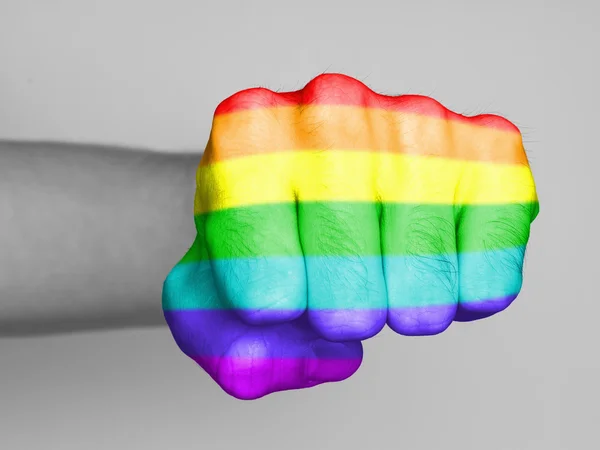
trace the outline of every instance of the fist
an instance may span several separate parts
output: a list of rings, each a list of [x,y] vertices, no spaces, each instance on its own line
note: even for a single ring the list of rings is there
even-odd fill
[[[358,368],[363,353],[358,341],[375,336],[386,324],[402,335],[430,335],[442,332],[454,321],[468,321],[490,316],[506,308],[518,296],[522,283],[523,260],[531,223],[539,212],[536,190],[518,128],[499,116],[485,115],[469,118],[452,112],[431,98],[411,95],[392,97],[376,94],[360,82],[344,75],[328,74],[317,77],[299,92],[277,93],[261,88],[244,90],[223,101],[216,110],[210,138],[198,169],[195,214],[198,235],[193,247],[166,280],[163,301],[165,313],[179,345],[190,357],[213,361],[200,364],[217,379],[221,370],[246,374],[262,366],[274,386],[290,388],[346,378]],[[273,360],[297,361],[287,369],[275,368]],[[237,330],[225,344],[220,344],[227,327]],[[316,365],[311,373],[296,358]],[[271,362],[256,366],[257,357]]]

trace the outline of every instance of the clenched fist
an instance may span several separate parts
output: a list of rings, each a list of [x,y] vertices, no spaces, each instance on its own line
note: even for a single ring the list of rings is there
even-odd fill
[[[360,341],[375,335],[387,324],[400,335],[430,335],[442,332],[454,321],[467,321],[489,316],[506,308],[518,296],[522,283],[522,265],[531,225],[539,210],[535,186],[518,129],[502,117],[485,115],[469,118],[452,112],[431,98],[411,95],[392,97],[376,94],[362,83],[345,75],[327,74],[316,77],[303,90],[282,94],[259,88],[242,91],[223,101],[216,110],[210,138],[198,169],[195,208],[197,240],[165,280],[163,302],[166,319],[180,348],[198,363],[229,393],[240,398],[255,398],[277,390],[300,388],[347,378],[357,370],[363,357]]]

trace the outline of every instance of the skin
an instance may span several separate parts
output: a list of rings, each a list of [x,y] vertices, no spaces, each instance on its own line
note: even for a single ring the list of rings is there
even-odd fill
[[[147,326],[164,326],[165,322],[160,306],[162,280],[194,238],[195,230],[190,214],[194,196],[195,170],[202,154],[162,153],[141,149],[52,142],[22,142],[0,141],[0,301],[0,336],[23,336]]]
[[[253,399],[277,391],[310,387],[318,380],[339,382],[358,368],[361,355],[358,346],[320,355],[305,352],[291,344],[323,338],[324,342],[354,345],[379,333],[386,324],[399,334],[413,336],[438,335],[453,323],[490,317],[508,307],[521,290],[524,253],[532,223],[539,211],[535,186],[519,133],[515,126],[499,116],[480,116],[469,119],[451,112],[431,98],[412,96],[395,98],[379,96],[356,80],[342,75],[329,74],[316,77],[301,91],[279,94],[263,89],[250,89],[236,94],[217,106],[210,139],[198,170],[195,205],[197,236],[194,244],[166,279],[162,298],[167,321],[181,350],[206,370],[225,391],[238,398]],[[356,110],[335,102],[366,101],[370,108]],[[323,369],[321,376],[306,377],[310,364]]]

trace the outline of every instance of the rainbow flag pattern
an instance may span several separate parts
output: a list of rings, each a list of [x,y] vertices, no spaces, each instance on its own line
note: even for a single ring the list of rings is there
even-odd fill
[[[276,391],[301,388],[347,379],[362,363],[362,341],[379,333],[386,324],[397,333],[409,336],[433,335],[444,331],[453,321],[470,321],[494,315],[509,306],[521,290],[523,261],[531,224],[540,211],[536,188],[518,127],[498,115],[465,116],[452,112],[432,98],[417,95],[387,96],[378,94],[356,79],[340,74],[322,74],[297,91],[278,93],[262,88],[245,89],[223,101],[215,111],[210,137],[198,169],[194,210],[197,238],[187,253],[169,274],[162,289],[165,318],[181,351],[197,362],[227,393],[242,399],[254,399]]]

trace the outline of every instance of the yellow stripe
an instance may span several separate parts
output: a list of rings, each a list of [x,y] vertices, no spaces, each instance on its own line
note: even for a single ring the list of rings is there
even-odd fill
[[[258,155],[230,160],[199,167],[197,175],[198,188],[195,205],[195,214],[216,210],[248,205],[300,201],[369,201],[456,204],[489,204],[537,201],[534,181],[529,167],[524,165],[463,161],[454,159],[397,154],[335,150],[311,151]]]

